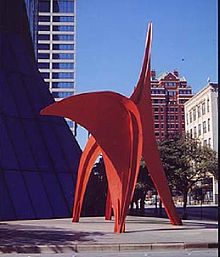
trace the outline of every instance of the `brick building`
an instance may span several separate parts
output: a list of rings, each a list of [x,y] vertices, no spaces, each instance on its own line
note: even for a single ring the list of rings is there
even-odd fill
[[[185,132],[184,106],[184,103],[189,100],[192,96],[192,90],[191,86],[187,85],[187,81],[184,77],[180,77],[178,71],[166,72],[157,77],[155,71],[151,71],[151,96],[153,107],[154,117],[155,131],[156,139],[159,141],[177,134],[180,135]]]

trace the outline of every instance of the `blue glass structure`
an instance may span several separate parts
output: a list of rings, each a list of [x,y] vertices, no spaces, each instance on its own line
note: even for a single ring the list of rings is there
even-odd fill
[[[57,117],[46,117],[39,114],[40,110],[49,104],[55,102],[39,72],[36,65],[24,2],[23,0],[0,0],[0,7],[0,96],[0,220],[30,219],[47,218],[70,217],[74,198],[74,188],[81,150],[79,146],[64,119]]]

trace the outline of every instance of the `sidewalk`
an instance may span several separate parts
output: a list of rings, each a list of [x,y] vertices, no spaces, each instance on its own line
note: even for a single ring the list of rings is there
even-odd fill
[[[72,223],[70,219],[57,219],[39,220],[17,221],[0,222],[0,253],[10,253],[14,252],[25,253],[64,253],[72,251],[78,252],[85,251],[89,252],[100,251],[114,252],[125,251],[169,249],[204,248],[212,248],[217,247],[218,238],[217,235],[217,222],[211,221],[203,221],[189,220],[183,221],[183,226],[174,226],[170,224],[168,219],[151,217],[146,217],[128,216],[126,224],[126,233],[118,234],[113,233],[114,221],[105,221],[103,217],[81,218],[79,223]]]

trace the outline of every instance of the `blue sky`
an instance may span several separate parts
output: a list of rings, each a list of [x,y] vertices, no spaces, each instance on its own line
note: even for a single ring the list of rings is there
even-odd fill
[[[213,83],[217,81],[217,0],[135,0],[77,0],[77,30],[76,63],[77,71],[76,75],[77,83],[77,93],[107,90],[116,91],[127,96],[130,95],[137,81],[142,62],[147,26],[149,21],[153,21],[153,31],[152,54],[151,58],[152,68],[156,70],[157,74],[167,71],[172,71],[176,68],[187,80],[189,85],[191,85],[194,93],[198,91],[207,84],[207,78],[209,77]],[[81,147],[84,144],[81,138]]]

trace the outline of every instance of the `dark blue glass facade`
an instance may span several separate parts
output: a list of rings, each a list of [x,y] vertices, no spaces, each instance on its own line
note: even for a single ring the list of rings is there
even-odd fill
[[[54,102],[54,100],[40,74],[35,63],[32,45],[30,35],[28,31],[28,23],[25,11],[23,0],[0,0],[0,88],[1,92],[0,97],[0,220],[32,219],[49,218],[70,217],[74,198],[74,188],[81,150],[73,135],[64,119],[59,117],[41,116],[39,113],[42,108]]]

